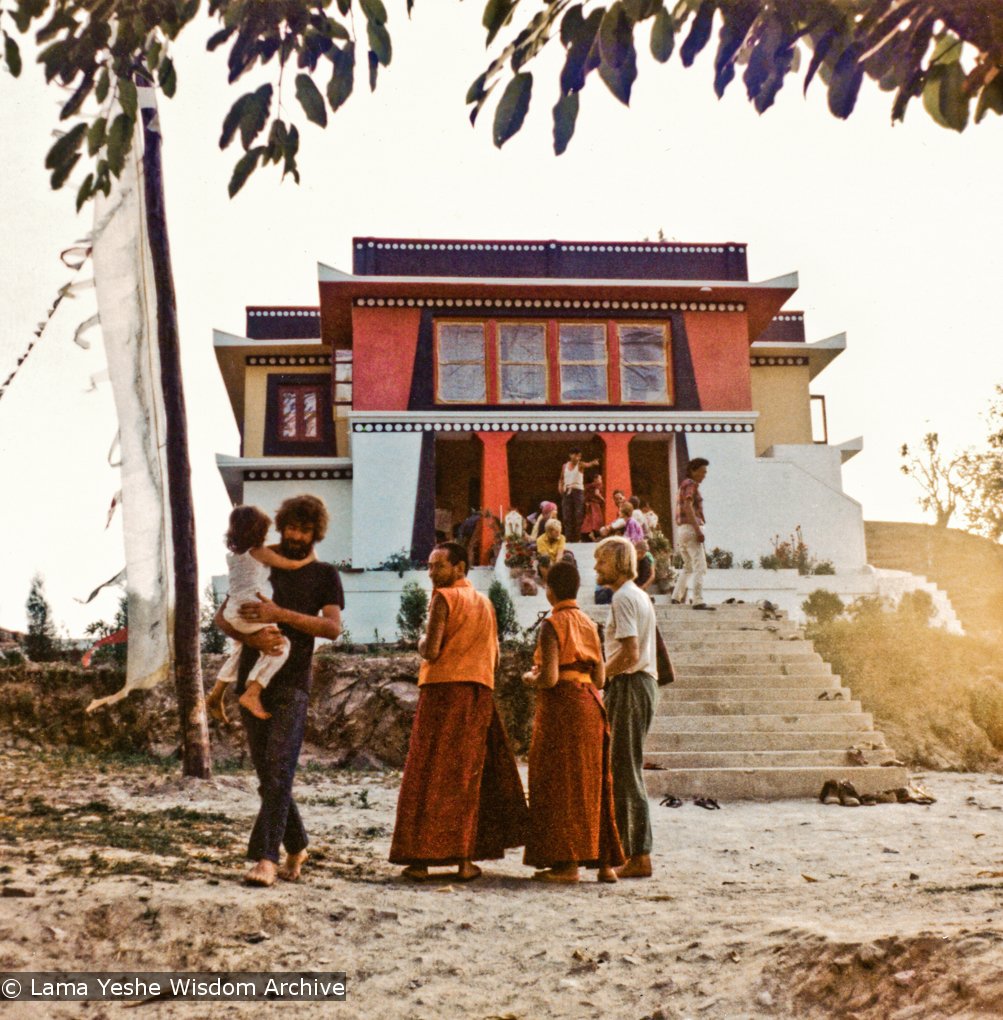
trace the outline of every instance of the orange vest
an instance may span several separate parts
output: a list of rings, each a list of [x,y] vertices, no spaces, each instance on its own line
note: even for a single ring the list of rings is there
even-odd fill
[[[484,595],[474,589],[469,580],[462,578],[449,587],[435,589],[432,596],[445,599],[448,611],[440,653],[434,662],[422,661],[419,673],[419,686],[432,683],[475,682],[493,689],[498,656],[497,628],[492,604]]]
[[[582,669],[565,668],[573,664],[596,663],[603,657],[596,624],[578,608],[576,599],[558,601],[545,620],[554,628],[559,648],[559,679],[581,682],[591,682],[591,674]],[[535,664],[542,667],[542,652],[538,642],[534,655]]]

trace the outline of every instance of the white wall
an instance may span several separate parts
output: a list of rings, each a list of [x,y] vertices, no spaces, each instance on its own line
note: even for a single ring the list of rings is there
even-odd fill
[[[719,547],[733,553],[736,563],[749,559],[758,566],[759,557],[770,552],[774,535],[786,540],[800,524],[810,554],[821,560],[831,560],[838,570],[852,570],[864,567],[866,559],[861,505],[818,477],[832,467],[809,446],[804,452],[805,463],[814,473],[792,459],[755,458],[753,433],[725,434],[692,433],[687,437],[689,458],[704,457],[710,461],[708,476],[701,486],[707,517],[706,539],[708,548]],[[781,447],[787,453],[797,447]]]
[[[352,479],[306,480],[289,479],[285,480],[244,481],[244,502],[258,506],[274,519],[278,507],[286,498],[307,493],[323,499],[331,518],[326,538],[316,546],[317,558],[329,562],[336,562],[350,559],[352,554]]]
[[[357,432],[352,435],[353,482],[352,491],[354,531],[351,558],[353,566],[370,568],[378,566],[394,553],[410,549],[419,475],[422,433]]]

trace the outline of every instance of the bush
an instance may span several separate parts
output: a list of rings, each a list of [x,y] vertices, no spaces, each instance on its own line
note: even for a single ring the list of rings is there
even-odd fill
[[[797,569],[799,575],[835,575],[834,565],[828,560],[819,561],[811,555],[799,525],[787,540],[781,540],[779,535],[773,537],[773,552],[760,557],[760,568],[772,570],[787,569]]]
[[[202,654],[220,654],[226,652],[226,635],[215,626],[214,618],[222,602],[212,583],[209,583],[204,590],[204,601],[201,606],[200,615],[201,650]]]
[[[733,555],[731,552],[714,547],[707,556],[708,569],[731,569],[733,565]]]
[[[923,589],[903,593],[896,611],[906,617],[928,626],[936,612],[931,594]]]
[[[815,575],[834,575],[836,572],[835,568],[831,561],[827,560],[823,560],[814,564],[812,568],[811,573]]]
[[[33,577],[26,605],[26,611],[28,622],[28,630],[23,642],[23,649],[28,658],[34,662],[49,662],[60,658],[60,646],[51,617],[51,611],[44,592],[44,582],[41,575],[37,574]]]
[[[750,570],[754,568],[754,561],[750,559],[746,559],[741,562],[742,569]]]
[[[417,568],[420,565],[412,561],[408,553],[405,549],[401,549],[400,551],[392,554],[383,561],[377,569],[397,572],[399,577],[403,577],[405,571]]]
[[[888,600],[881,596],[862,596],[857,598],[849,605],[847,612],[854,621],[863,622],[877,619],[889,610]]]
[[[494,608],[499,640],[503,641],[519,632],[519,627],[515,607],[507,589],[496,579],[489,587],[487,596]]]
[[[802,603],[801,608],[809,619],[822,623],[830,622],[842,614],[845,607],[839,596],[832,592],[822,589],[816,589],[810,593],[807,599]]]
[[[413,581],[408,581],[403,587],[400,598],[400,606],[396,621],[400,636],[404,641],[417,642],[423,633],[428,614],[429,600],[428,594],[421,585]]]

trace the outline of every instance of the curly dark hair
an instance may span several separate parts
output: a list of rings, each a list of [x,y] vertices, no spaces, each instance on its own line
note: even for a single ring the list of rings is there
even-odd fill
[[[230,514],[229,525],[225,538],[227,549],[236,554],[243,554],[250,549],[263,546],[272,523],[271,519],[257,506],[241,505],[234,508]]]
[[[280,535],[289,524],[312,529],[314,542],[321,542],[325,537],[329,521],[329,514],[323,501],[317,497],[309,494],[304,494],[284,500],[276,514],[275,526]]]

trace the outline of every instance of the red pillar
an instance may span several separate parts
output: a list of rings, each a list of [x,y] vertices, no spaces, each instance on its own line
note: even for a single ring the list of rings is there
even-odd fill
[[[605,468],[604,475],[606,499],[606,523],[616,518],[618,511],[613,499],[613,491],[619,489],[628,497],[632,491],[629,457],[629,444],[634,435],[633,432],[607,432],[599,433],[605,447]]]
[[[481,478],[481,509],[487,509],[502,522],[510,507],[510,490],[507,451],[507,444],[515,432],[477,431],[477,435],[483,446]],[[491,542],[482,540],[481,565],[487,565]]]

